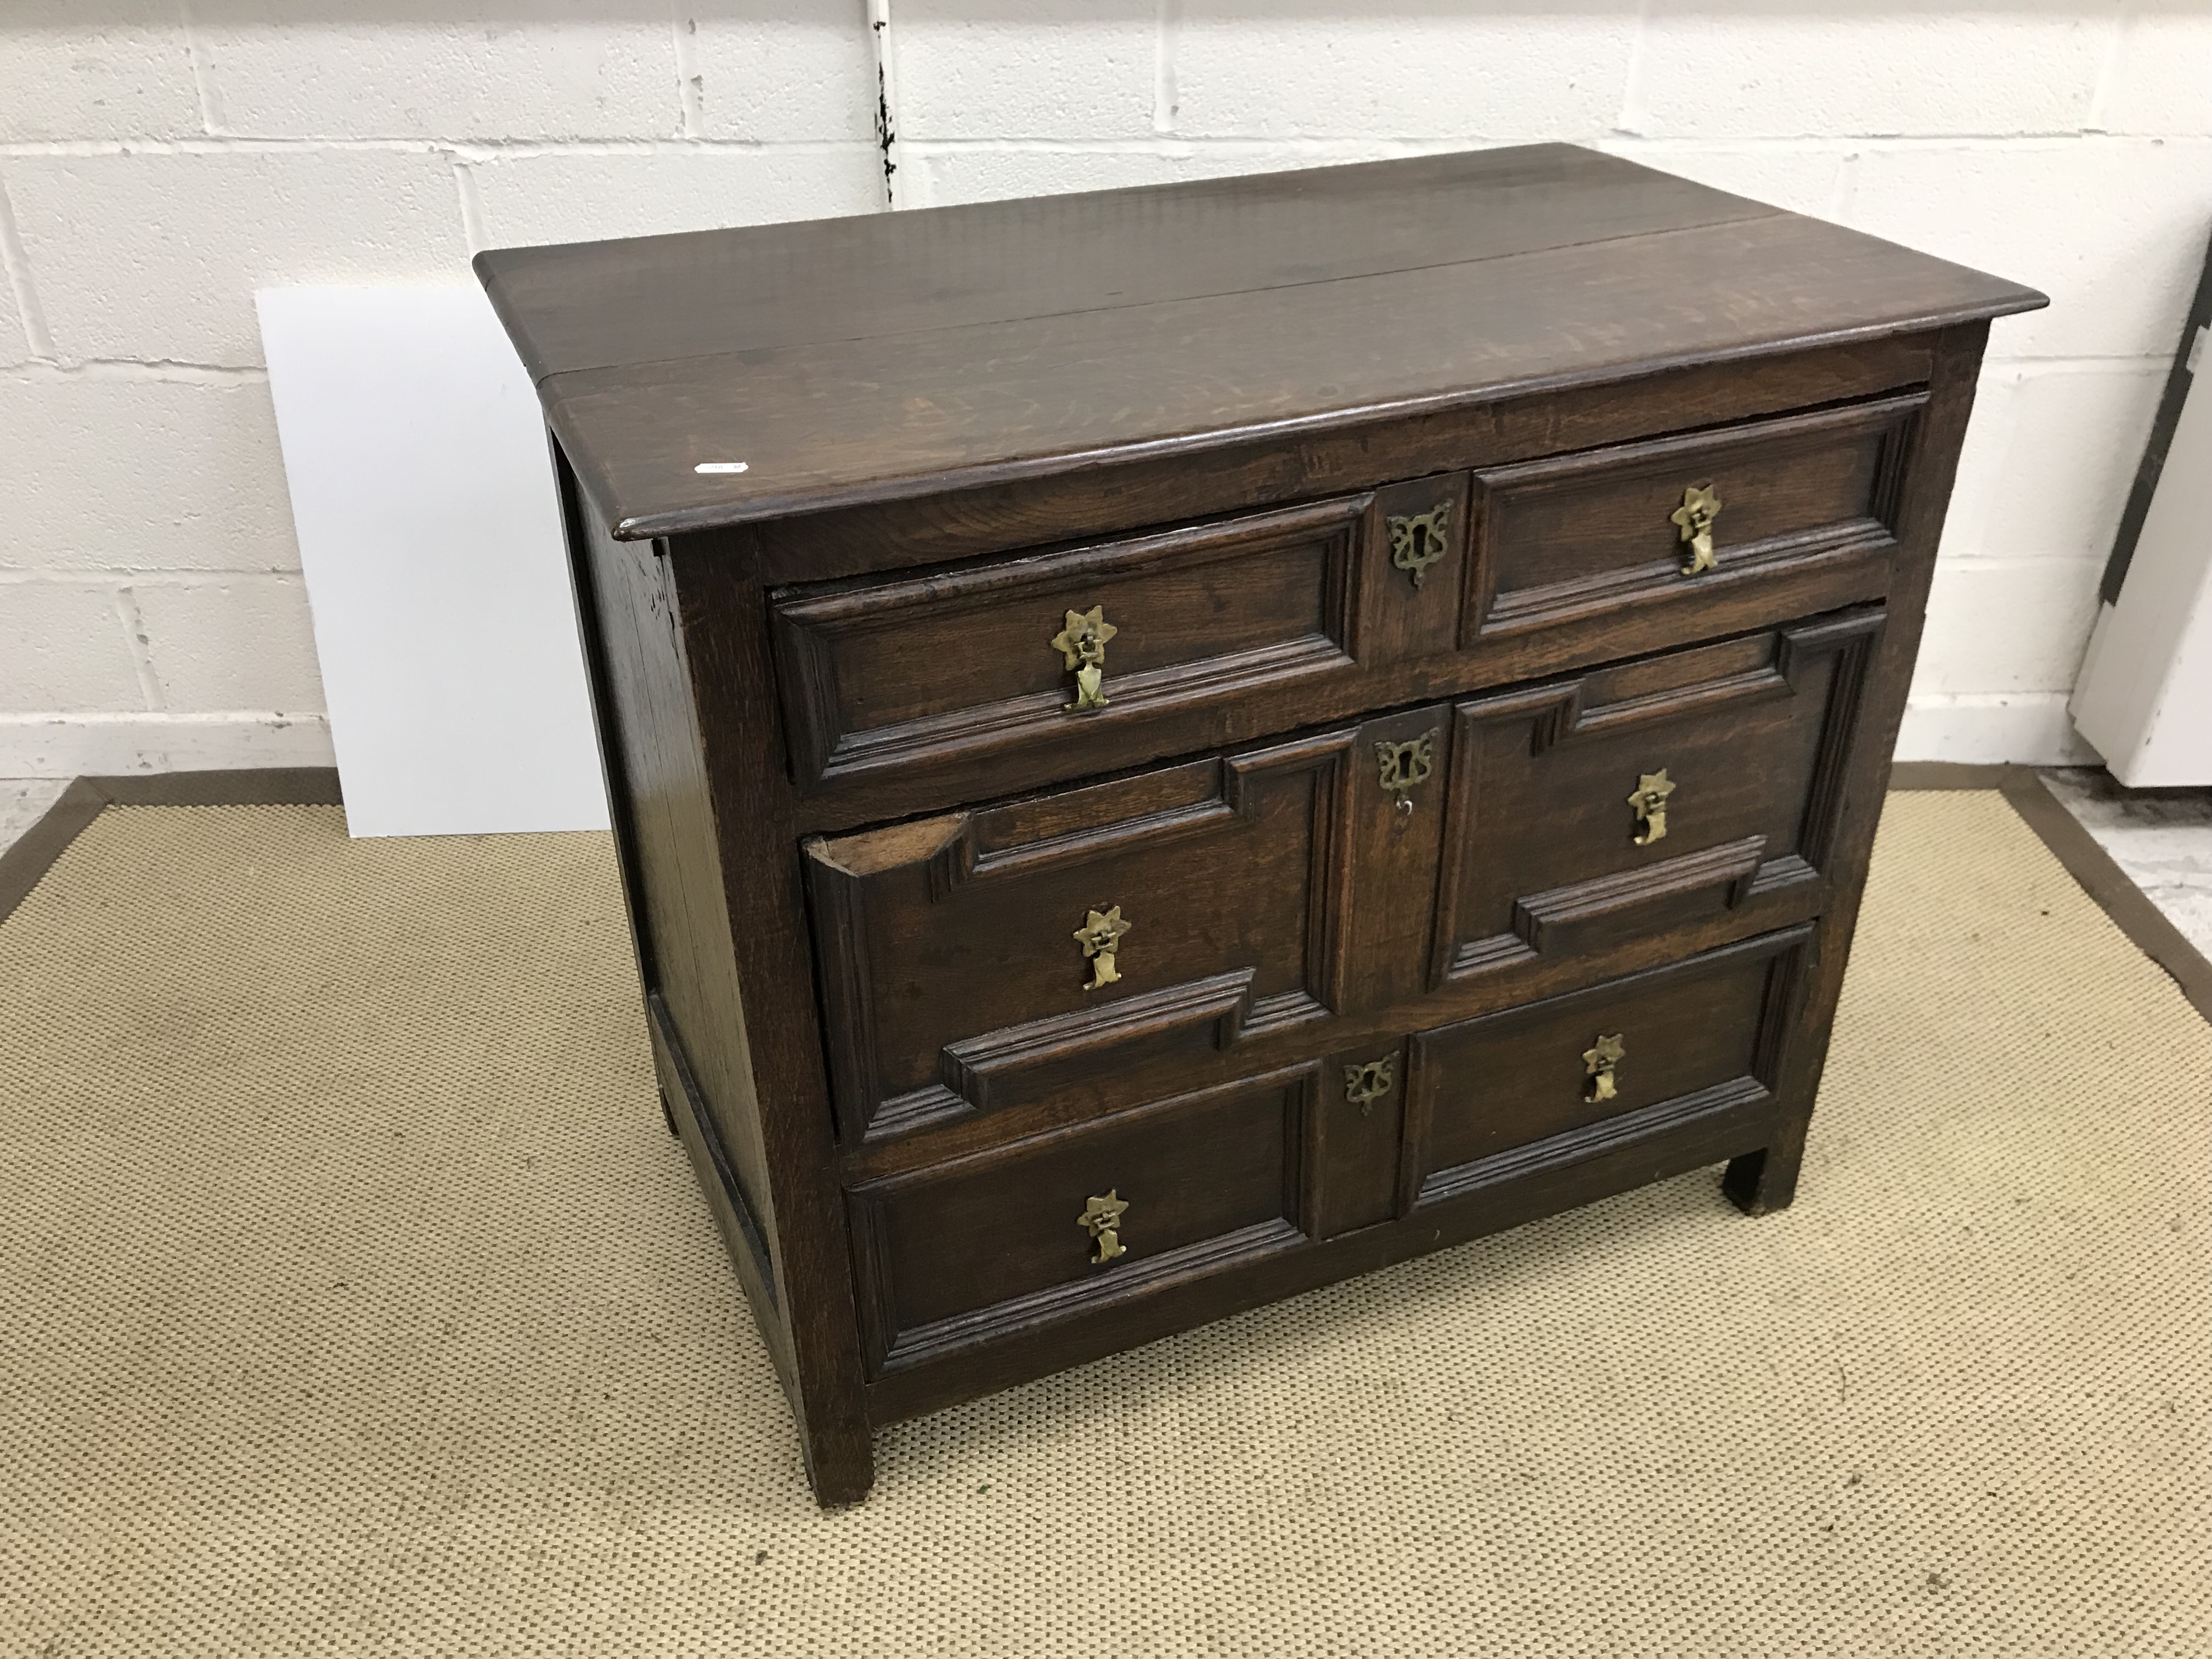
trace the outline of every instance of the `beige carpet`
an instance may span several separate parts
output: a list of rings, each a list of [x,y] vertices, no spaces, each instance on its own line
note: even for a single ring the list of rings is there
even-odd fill
[[[825,1516],[805,1496],[784,1407],[653,1093],[608,848],[591,836],[349,843],[331,809],[110,809],[0,932],[0,1656],[456,1655],[1215,1656],[2212,1655],[2212,1034],[1992,793],[1893,797],[1802,1200],[1756,1223],[1725,1206],[1711,1171],[1345,1285],[888,1433],[870,1502]]]

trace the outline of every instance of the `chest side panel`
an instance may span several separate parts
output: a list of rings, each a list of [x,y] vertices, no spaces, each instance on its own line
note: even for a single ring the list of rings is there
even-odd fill
[[[728,929],[726,893],[704,752],[673,589],[665,562],[651,544],[616,542],[594,529],[580,534],[576,571],[615,816],[644,983],[657,1039],[696,1083],[741,1199],[739,1216],[769,1287],[775,1282],[768,1263],[775,1218],[737,969]]]

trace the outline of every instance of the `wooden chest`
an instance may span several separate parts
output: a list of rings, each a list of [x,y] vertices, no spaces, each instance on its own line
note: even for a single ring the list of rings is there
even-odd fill
[[[1895,246],[1575,148],[1545,146],[1040,200],[482,255],[477,269],[541,391],[551,432],[617,836],[661,1086],[788,1393],[821,1501],[855,1500],[871,1483],[871,1429],[1326,1282],[1711,1163],[1753,1214],[1790,1201],[1988,323],[2040,295]]]

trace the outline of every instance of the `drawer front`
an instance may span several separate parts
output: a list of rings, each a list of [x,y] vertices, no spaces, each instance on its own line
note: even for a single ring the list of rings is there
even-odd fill
[[[1427,1031],[1413,1038],[1412,1170],[1416,1204],[1442,1201],[1680,1127],[1703,1115],[1753,1109],[1771,1099],[1811,927],[1802,925],[1593,988]]]
[[[870,1368],[874,1374],[1145,1291],[1147,1286],[1268,1255],[1303,1241],[1300,1189],[1314,1069],[1304,1066],[1170,1099],[1073,1130],[1033,1138],[986,1154],[853,1188],[848,1203]]]
[[[1645,605],[1694,604],[1701,592],[1892,546],[1905,460],[1924,394],[1911,395],[1485,471],[1474,474],[1475,541],[1461,641],[1470,647],[1600,615],[1626,616]]]
[[[1821,880],[1844,799],[1841,786],[1857,724],[1860,693],[1883,617],[1869,607],[1458,704],[1454,714],[1449,812],[1430,983],[1437,988],[1541,959],[1593,958],[1686,923],[1720,915],[1784,889]]]
[[[1361,902],[1362,887],[1433,888],[1441,829],[1443,708],[1433,706],[1349,728],[988,808],[805,843],[806,862],[827,1021],[833,1101],[845,1141],[878,1140],[987,1112],[1006,1121],[1000,1133],[1013,1134],[1124,1107],[1243,1066],[1234,1052],[1250,1040],[1419,988],[1427,907]],[[1399,788],[1383,786],[1384,749],[1402,758]]]
[[[913,767],[950,750],[1054,738],[1074,746],[1091,721],[1105,715],[1119,724],[1257,688],[1290,688],[1352,668],[1352,587],[1370,496],[1326,501],[1183,529],[836,591],[781,592],[773,600],[782,687],[796,767],[804,783]]]
[[[783,588],[770,595],[777,669],[793,777],[822,805],[824,825],[927,810],[977,796],[1218,746],[1505,679],[1519,679],[1875,597],[1881,591],[1905,469],[1925,394],[1915,393],[1476,471],[1444,472],[1364,492],[1080,546],[1030,551],[904,577]]]

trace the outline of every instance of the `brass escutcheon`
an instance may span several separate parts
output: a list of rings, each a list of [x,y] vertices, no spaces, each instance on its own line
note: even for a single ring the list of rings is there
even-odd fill
[[[1677,789],[1663,767],[1655,773],[1640,775],[1638,788],[1626,799],[1642,828],[1633,836],[1634,844],[1645,847],[1664,837],[1668,832],[1667,799]]]
[[[1062,653],[1066,667],[1076,675],[1077,700],[1065,707],[1073,713],[1104,708],[1109,702],[1102,690],[1105,645],[1120,631],[1103,618],[1103,605],[1094,605],[1085,613],[1069,609],[1065,614],[1065,627],[1050,641]]]
[[[1438,732],[1434,729],[1407,742],[1378,741],[1376,744],[1381,787],[1393,794],[1400,811],[1410,813],[1413,807],[1409,791],[1429,780],[1433,771],[1433,745]]]
[[[1625,1056],[1625,1042],[1621,1034],[1599,1035],[1594,1046],[1582,1054],[1587,1075],[1590,1080],[1584,1095],[1585,1101],[1592,1103],[1616,1099],[1615,1069]]]
[[[1377,1060],[1345,1066],[1345,1095],[1347,1102],[1358,1105],[1362,1117],[1370,1116],[1374,1102],[1390,1092],[1395,1084],[1395,1062],[1397,1056],[1394,1054]]]
[[[1392,565],[1408,574],[1414,589],[1422,587],[1427,568],[1443,558],[1448,550],[1448,525],[1451,503],[1448,500],[1424,514],[1389,516],[1386,521],[1390,544]]]
[[[1123,919],[1120,905],[1115,905],[1106,911],[1089,910],[1085,926],[1074,931],[1073,937],[1082,945],[1085,957],[1091,963],[1092,976],[1084,988],[1087,991],[1097,990],[1119,980],[1116,957],[1119,940],[1131,930],[1132,924]]]
[[[1092,1265],[1103,1265],[1127,1253],[1119,1237],[1121,1220],[1128,1206],[1126,1200],[1119,1200],[1117,1189],[1110,1189],[1106,1195],[1089,1197],[1077,1224],[1089,1232],[1097,1247],[1091,1259]]]
[[[1668,516],[1679,528],[1679,539],[1691,547],[1691,560],[1681,567],[1680,574],[1693,575],[1716,568],[1717,561],[1712,539],[1713,524],[1723,504],[1714,487],[1709,485],[1686,487],[1680,506]]]

